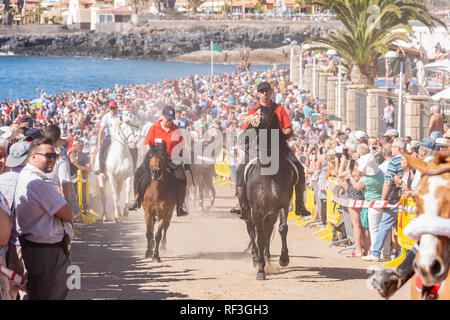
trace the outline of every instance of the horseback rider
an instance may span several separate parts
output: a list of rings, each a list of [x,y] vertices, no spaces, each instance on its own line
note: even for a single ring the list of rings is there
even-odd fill
[[[108,149],[111,142],[111,131],[116,121],[119,121],[118,110],[118,106],[116,101],[112,100],[108,103],[109,112],[103,116],[100,125],[98,136],[98,141],[97,146],[100,146],[99,155],[99,166],[100,167],[96,168],[95,174],[97,175],[101,173],[104,173],[105,169],[105,163]]]
[[[184,143],[181,134],[179,138],[174,135],[175,130],[179,129],[173,122],[175,116],[175,112],[174,108],[170,106],[165,106],[162,112],[162,117],[158,122],[151,126],[146,136],[144,144],[148,146],[149,149],[150,144],[155,145],[165,143],[166,145],[169,161],[168,167],[170,169],[175,180],[175,185],[177,197],[177,216],[186,216],[188,213],[183,207],[186,191],[186,176],[183,168],[183,164],[177,165],[172,162],[171,154],[176,145],[180,143]],[[129,210],[136,210],[140,207],[144,193],[151,181],[151,177],[149,173],[149,160],[150,154],[148,151],[141,166],[137,168],[134,178],[134,183],[135,199],[129,204]]]
[[[257,87],[259,102],[248,111],[247,115],[253,114],[260,108],[273,108],[279,120],[280,128],[285,136],[286,140],[293,136],[293,132],[289,118],[282,106],[275,103],[271,98],[273,91],[270,84],[267,82],[261,82]],[[293,162],[296,166],[298,171],[299,177],[297,184],[295,186],[295,215],[307,216],[310,215],[304,204],[304,200],[305,176],[303,167],[291,149],[289,148],[287,155],[287,159]],[[239,207],[234,208],[230,211],[233,213],[240,214],[242,219],[247,219],[249,207],[247,197],[245,196],[244,183],[244,177],[245,167],[251,159],[248,159],[248,154],[238,166],[236,173],[236,195],[239,200]],[[249,125],[245,123],[242,128],[245,131]]]

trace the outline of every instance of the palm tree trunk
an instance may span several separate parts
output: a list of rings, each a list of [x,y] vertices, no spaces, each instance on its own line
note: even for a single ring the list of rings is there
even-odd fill
[[[373,70],[365,70],[354,64],[353,68],[351,78],[352,76],[352,82],[358,84],[369,85],[373,85],[374,83],[374,79]],[[371,69],[373,68],[369,68],[367,69]]]

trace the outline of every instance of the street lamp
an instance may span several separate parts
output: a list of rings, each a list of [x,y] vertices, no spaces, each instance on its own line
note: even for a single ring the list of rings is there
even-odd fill
[[[400,60],[400,71],[399,80],[398,101],[398,114],[399,112],[397,129],[401,137],[402,133],[402,101],[403,81],[403,60],[398,55],[395,51],[389,51],[383,56],[387,59],[391,59],[394,60],[397,58],[401,59]]]
[[[341,84],[341,70],[342,60],[340,56],[338,55],[337,51],[333,49],[329,49],[326,54],[331,57],[335,57],[337,58],[339,63],[338,72],[338,114],[338,118],[341,118],[341,97],[342,93]],[[338,128],[340,131],[341,127],[341,121],[338,121]]]

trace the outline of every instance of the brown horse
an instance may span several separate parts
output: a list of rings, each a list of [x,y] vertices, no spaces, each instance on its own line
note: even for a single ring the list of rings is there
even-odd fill
[[[171,174],[168,170],[168,165],[169,161],[165,143],[157,146],[150,145],[149,167],[151,174],[151,182],[145,192],[142,204],[145,214],[145,218],[147,230],[146,234],[147,240],[147,244],[146,259],[152,256],[152,261],[157,262],[161,262],[159,254],[159,246],[162,238],[162,243],[161,248],[165,250],[167,230],[170,224],[172,214],[177,202],[173,180]],[[158,228],[154,237],[154,226],[156,222],[158,217]]]
[[[411,299],[450,299],[450,276],[449,272],[450,256],[450,167],[450,151],[440,153],[436,152],[434,161],[427,163],[419,159],[404,155],[410,166],[420,171],[422,175],[419,187],[414,195],[418,210],[418,217],[407,226],[404,231],[408,237],[418,240],[418,251],[413,263],[415,273],[411,283]]]

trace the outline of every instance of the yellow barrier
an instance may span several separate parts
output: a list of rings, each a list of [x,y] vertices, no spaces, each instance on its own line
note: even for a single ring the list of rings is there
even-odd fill
[[[416,241],[406,237],[403,232],[404,229],[408,223],[414,219],[417,215],[416,213],[412,213],[404,212],[403,210],[399,210],[398,215],[398,221],[397,236],[398,242],[401,247],[401,256],[395,259],[384,264],[383,267],[394,268],[398,266],[402,263],[406,256],[407,250],[411,250]],[[414,201],[412,197],[406,200],[402,198],[401,201],[402,205],[415,207],[416,203]]]
[[[230,168],[228,162],[224,161],[226,162],[216,162],[215,165],[215,171],[218,177],[218,178],[213,181],[213,183],[220,183],[221,186],[230,186],[233,184],[231,178],[232,176]]]
[[[333,191],[331,188],[327,187],[326,191],[327,195],[326,203],[327,227],[314,233],[313,235],[321,236],[320,240],[327,241],[332,241],[333,237],[333,230],[332,225],[337,225],[342,218],[341,214],[337,210],[339,207],[339,205],[335,204],[333,200]],[[331,177],[327,179],[328,183],[336,186],[338,183],[336,178]]]
[[[304,226],[310,222],[312,222],[314,218],[315,202],[314,195],[314,191],[313,189],[308,187],[306,191],[306,197],[305,206],[307,210],[311,213],[311,218],[308,220],[300,220],[294,223],[300,226]],[[294,203],[294,211],[295,209],[295,201]],[[294,201],[295,199],[295,193],[294,195]]]
[[[96,222],[95,218],[91,216],[98,217],[97,213],[91,209],[87,208],[84,207],[83,198],[83,183],[82,172],[81,170],[77,170],[77,180],[78,198],[79,206],[81,213],[81,222],[84,223],[89,223]],[[86,181],[85,180],[86,186],[86,204],[88,208],[89,206],[89,174],[87,174]],[[89,214],[93,216],[88,215]]]

